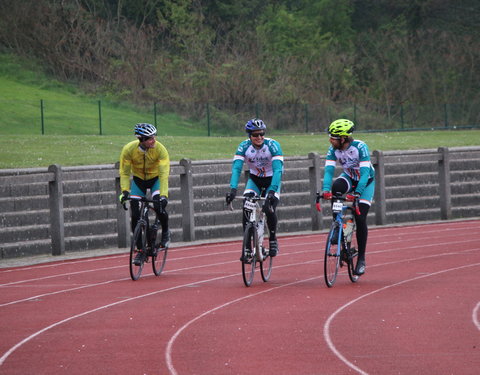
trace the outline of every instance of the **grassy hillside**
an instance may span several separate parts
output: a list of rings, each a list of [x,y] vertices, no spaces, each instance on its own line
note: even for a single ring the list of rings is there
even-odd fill
[[[78,92],[75,86],[62,83],[50,78],[33,66],[25,67],[26,62],[10,55],[0,54],[0,135],[42,135],[41,99],[43,102],[43,134],[50,135],[111,135],[126,134],[130,132],[133,124],[140,122],[147,122],[154,123],[153,103],[150,111],[142,110],[125,104],[119,105],[103,98],[93,98]],[[182,134],[197,135],[206,135],[206,131],[202,125],[185,120],[174,114],[157,114],[157,122],[160,134],[178,135]],[[101,123],[99,112],[99,100],[101,100]]]

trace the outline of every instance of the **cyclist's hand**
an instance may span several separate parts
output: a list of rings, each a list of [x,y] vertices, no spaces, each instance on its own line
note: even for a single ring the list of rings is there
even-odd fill
[[[273,213],[273,209],[276,198],[275,193],[275,191],[271,190],[269,191],[268,192],[265,201],[264,208],[264,212],[266,212],[266,210]]]
[[[354,194],[347,194],[345,198],[346,200],[347,201],[352,202],[359,198],[361,196],[357,193],[352,193]]]
[[[237,189],[232,188],[229,193],[226,193],[226,203],[228,206],[231,202],[232,203],[236,196],[237,190]]]
[[[271,205],[273,204],[276,198],[275,195],[275,191],[271,190],[269,191],[268,192],[267,197],[266,197],[270,204]]]
[[[167,197],[163,196],[160,196],[160,200],[159,198],[161,208],[163,209],[161,210],[165,210],[166,207],[168,203],[168,201]]]
[[[329,191],[323,191],[322,194],[322,198],[326,200],[331,200],[332,198],[332,193]]]
[[[128,191],[123,191],[119,196],[119,200],[122,205],[124,204],[127,199],[128,201],[128,199],[130,195]]]

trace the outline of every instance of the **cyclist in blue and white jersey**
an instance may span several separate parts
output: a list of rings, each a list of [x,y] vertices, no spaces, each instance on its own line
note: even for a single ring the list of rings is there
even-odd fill
[[[358,260],[355,272],[358,276],[365,273],[365,254],[368,234],[367,219],[367,215],[373,199],[375,187],[375,171],[370,159],[370,154],[367,144],[359,140],[354,140],[352,136],[355,126],[352,121],[345,119],[338,119],[330,124],[328,129],[330,144],[326,157],[322,191],[323,198],[327,199],[331,199],[333,194],[339,193],[356,195],[359,199],[359,205],[360,215],[356,215],[358,252]],[[337,161],[342,165],[343,171],[339,177],[332,183],[335,169]],[[338,236],[334,236],[332,241],[336,242]]]
[[[234,156],[232,167],[232,173],[230,183],[230,192],[226,194],[226,201],[228,206],[235,198],[241,173],[243,168],[244,162],[246,162],[249,168],[249,176],[243,196],[251,196],[260,195],[262,189],[265,189],[266,195],[264,210],[267,220],[267,224],[269,231],[269,254],[273,257],[277,255],[278,251],[278,244],[276,235],[277,225],[277,221],[276,208],[279,203],[281,183],[283,171],[283,155],[280,144],[276,141],[270,138],[265,138],[266,125],[261,119],[253,118],[246,123],[245,129],[248,134],[248,139],[240,143]],[[244,229],[246,225],[246,217],[244,213],[243,225]]]

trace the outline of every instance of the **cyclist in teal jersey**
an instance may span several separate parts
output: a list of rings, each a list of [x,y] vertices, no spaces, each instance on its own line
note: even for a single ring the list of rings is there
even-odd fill
[[[232,165],[232,173],[230,183],[230,191],[226,195],[226,202],[228,206],[235,198],[241,173],[243,168],[244,162],[246,162],[249,168],[249,176],[243,196],[251,196],[260,195],[263,188],[267,193],[264,207],[264,211],[267,218],[267,224],[269,231],[269,254],[273,257],[277,255],[279,249],[276,235],[277,223],[276,208],[279,203],[281,183],[283,171],[283,155],[280,144],[276,141],[270,138],[265,138],[266,125],[261,119],[253,118],[246,123],[245,129],[249,137],[248,139],[240,143],[235,154]],[[246,216],[244,212],[243,219],[243,227],[245,230],[246,222]]]
[[[323,198],[330,199],[337,193],[356,195],[359,199],[359,205],[360,215],[356,215],[358,252],[358,260],[355,272],[358,276],[365,273],[365,254],[368,235],[367,215],[372,202],[375,188],[375,171],[370,159],[370,154],[367,144],[359,140],[354,140],[352,136],[355,126],[352,121],[345,119],[338,119],[330,124],[328,131],[329,135],[330,145],[326,156],[322,192]],[[333,181],[334,172],[337,160],[342,165],[343,171],[339,177]],[[332,241],[337,241],[338,236],[333,235]]]

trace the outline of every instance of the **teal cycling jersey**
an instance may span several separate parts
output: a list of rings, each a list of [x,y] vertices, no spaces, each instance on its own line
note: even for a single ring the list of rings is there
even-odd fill
[[[242,142],[238,147],[233,160],[232,169],[232,174],[230,184],[231,188],[237,189],[243,165],[246,161],[250,174],[257,177],[271,177],[272,179],[269,190],[279,191],[283,170],[283,154],[279,143],[273,139],[265,138],[262,147],[258,149],[253,146],[252,142],[248,139]]]
[[[374,179],[375,174],[375,170],[371,162],[368,146],[362,141],[358,140],[354,140],[346,150],[338,150],[330,146],[328,150],[326,158],[323,185],[322,191],[330,191],[334,174],[336,163],[338,160],[341,165],[345,174],[349,176],[352,180],[357,182],[355,193],[362,194],[368,183]]]

